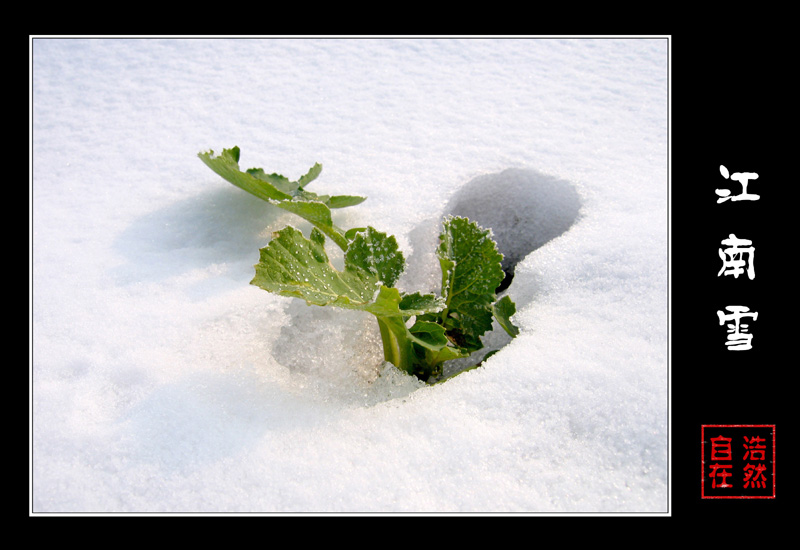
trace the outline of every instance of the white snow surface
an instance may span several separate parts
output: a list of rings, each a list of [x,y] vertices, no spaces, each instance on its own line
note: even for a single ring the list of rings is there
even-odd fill
[[[32,67],[31,509],[33,513],[486,513],[668,513],[668,40],[664,38],[150,38],[33,38]],[[481,365],[442,384],[427,386],[384,365],[377,324],[368,313],[316,307],[250,286],[259,252],[275,230],[292,223],[307,232],[308,225],[227,183],[198,160],[198,152],[240,146],[242,168],[257,167],[295,179],[319,161],[325,168],[308,189],[321,193],[366,195],[365,203],[334,212],[339,227],[373,226],[396,237],[409,262],[400,289],[435,291],[440,275],[433,253],[442,216],[467,213],[492,230],[516,272],[510,289],[521,334],[513,341],[497,330],[486,341],[500,350]]]

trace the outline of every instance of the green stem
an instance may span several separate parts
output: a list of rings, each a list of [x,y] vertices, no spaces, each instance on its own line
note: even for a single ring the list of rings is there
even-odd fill
[[[394,365],[399,369],[409,374],[413,374],[414,368],[412,360],[413,353],[412,342],[407,338],[408,331],[403,321],[402,317],[382,317],[376,316],[379,325],[384,351],[384,359]]]
[[[327,226],[323,224],[313,224],[320,230],[329,237],[344,251],[348,249],[349,242],[342,232],[338,227],[334,226]]]

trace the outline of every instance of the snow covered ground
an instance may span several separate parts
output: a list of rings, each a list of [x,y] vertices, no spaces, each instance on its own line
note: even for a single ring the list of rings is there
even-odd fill
[[[668,40],[662,39],[36,39],[32,49],[32,512],[321,512],[654,512],[668,510],[667,294]],[[240,146],[240,163],[297,178],[319,161],[325,169],[312,185],[315,193],[366,194],[367,202],[335,213],[340,227],[372,225],[397,237],[410,265],[399,286],[407,290],[434,290],[440,277],[433,255],[440,219],[448,213],[468,213],[492,229],[517,272],[508,292],[517,303],[521,334],[512,341],[494,334],[491,342],[501,350],[476,369],[430,388],[383,368],[378,328],[370,314],[314,307],[249,286],[259,251],[274,230],[299,220],[230,185],[201,163],[197,152]]]

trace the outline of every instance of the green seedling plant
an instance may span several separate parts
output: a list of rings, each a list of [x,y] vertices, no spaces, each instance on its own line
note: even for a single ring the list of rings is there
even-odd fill
[[[466,357],[483,348],[482,337],[492,328],[493,319],[513,338],[520,332],[510,319],[517,309],[508,295],[498,299],[495,290],[503,280],[502,259],[490,231],[465,218],[449,217],[444,220],[437,254],[442,273],[440,295],[402,292],[394,286],[405,268],[405,259],[394,237],[370,227],[344,230],[332,223],[331,209],[352,206],[365,201],[364,197],[348,195],[317,195],[304,188],[321,173],[322,166],[317,164],[296,181],[255,168],[243,171],[238,167],[240,148],[234,147],[216,155],[211,151],[199,153],[201,160],[224,179],[275,206],[296,214],[314,225],[307,239],[299,229],[288,226],[274,233],[268,245],[261,249],[252,284],[275,294],[303,299],[309,305],[359,310],[375,315],[380,331],[385,359],[400,370],[429,383],[442,381],[444,361]],[[338,271],[331,263],[325,249],[327,237],[343,250],[344,268]]]
[[[279,174],[267,174],[262,168],[251,168],[241,172],[239,166],[240,148],[225,149],[220,155],[214,155],[213,151],[199,153],[199,158],[216,173],[234,185],[273,205],[293,213],[310,222],[324,234],[331,238],[340,247],[345,250],[356,230],[351,230],[350,235],[333,224],[331,210],[356,205],[364,201],[366,197],[347,195],[318,195],[308,191],[304,188],[319,176],[323,167],[317,163],[304,175],[294,182]]]

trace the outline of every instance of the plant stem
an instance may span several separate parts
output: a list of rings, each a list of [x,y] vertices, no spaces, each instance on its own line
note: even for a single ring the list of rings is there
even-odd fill
[[[334,225],[329,227],[323,224],[313,224],[329,237],[336,244],[344,251],[348,249],[349,242],[344,235],[344,232]]]
[[[412,342],[407,338],[408,330],[403,321],[402,317],[382,317],[376,316],[379,325],[384,351],[384,359],[392,364],[399,369],[409,374],[413,374],[414,368],[411,358],[413,353]]]

